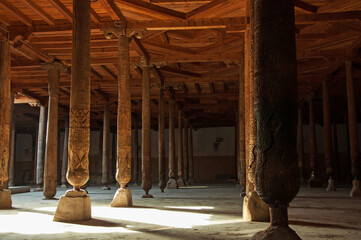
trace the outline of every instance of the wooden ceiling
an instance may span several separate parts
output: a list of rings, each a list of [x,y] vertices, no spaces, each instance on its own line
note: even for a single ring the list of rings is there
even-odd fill
[[[160,78],[164,79],[167,90],[166,99],[173,96],[179,106],[196,127],[209,126],[234,125],[238,102],[238,86],[239,64],[244,50],[244,32],[246,27],[245,8],[245,0],[99,0],[91,2],[91,68],[92,118],[101,119],[103,107],[106,100],[110,100],[113,119],[116,115],[117,86],[117,38],[106,38],[107,28],[114,26],[114,21],[126,21],[128,28],[145,32],[142,39],[133,38],[130,44],[132,95],[132,111],[141,113],[141,69],[137,66],[141,56],[148,56],[153,67],[151,71],[151,106],[152,118],[156,120]],[[72,43],[72,0],[0,0],[0,32],[8,36],[12,46],[11,69],[12,91],[16,93],[16,103],[25,102],[29,99],[35,99],[43,104],[47,102],[47,72],[40,67],[40,63],[57,59],[69,67],[69,72],[61,74],[60,87],[60,116],[67,114],[69,102]],[[344,113],[346,97],[344,61],[351,58],[354,62],[354,75],[356,83],[356,89],[360,90],[361,64],[360,48],[361,44],[361,0],[295,0],[295,9],[299,96],[300,102],[312,93],[320,97],[322,79],[327,78],[330,82],[331,99],[338,99],[331,108]]]

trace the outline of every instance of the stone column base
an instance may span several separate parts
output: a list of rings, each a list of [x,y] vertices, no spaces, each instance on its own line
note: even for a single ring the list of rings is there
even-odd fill
[[[91,219],[91,201],[85,190],[75,191],[77,190],[68,190],[65,195],[61,196],[54,216],[53,221],[66,222],[70,222],[83,221]]]
[[[7,189],[2,189],[4,190],[0,190],[0,209],[10,209],[12,208],[11,191]]]
[[[243,204],[243,219],[247,221],[254,221],[269,222],[270,220],[269,209],[268,205],[264,202],[263,201],[255,191],[254,191],[247,193],[249,194],[244,197]]]
[[[128,207],[132,206],[132,195],[130,189],[126,188],[120,188],[116,192],[112,202],[111,201],[110,207]]]
[[[301,238],[288,226],[272,226],[271,224],[271,226],[266,229],[266,230],[256,233],[252,238],[252,240],[261,240],[265,239],[270,240],[278,240],[282,239],[293,240],[301,240]]]
[[[353,187],[350,193],[350,197],[361,197],[360,181],[361,180],[353,180],[352,184],[353,186]]]
[[[326,190],[327,191],[336,191],[336,189],[334,185],[334,179],[333,179],[330,177],[328,181],[328,186]]]
[[[178,185],[176,180],[172,178],[170,178],[167,183],[167,184],[166,188],[169,189],[178,189]]]
[[[185,187],[185,183],[183,179],[180,177],[177,179],[177,183],[178,187]]]
[[[62,188],[67,188],[67,185],[66,184],[62,184],[61,187]]]

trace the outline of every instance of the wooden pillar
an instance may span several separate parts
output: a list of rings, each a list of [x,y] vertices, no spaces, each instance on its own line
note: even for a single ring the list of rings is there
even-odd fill
[[[326,173],[329,177],[327,191],[335,191],[334,180],[333,160],[332,151],[332,132],[331,125],[330,106],[328,89],[328,85],[326,79],[324,79],[322,83],[323,103],[323,112],[324,134],[324,148],[325,152],[326,168]]]
[[[102,158],[102,178],[103,190],[110,190],[110,188],[108,185],[110,182],[110,171],[109,173],[110,167],[111,156],[110,149],[110,119],[109,115],[110,115],[109,107],[109,103],[108,102],[104,104],[103,121],[103,131]]]
[[[67,116],[64,121],[64,133],[63,152],[62,158],[61,177],[61,187],[63,188],[67,188],[68,183],[66,177],[67,166],[68,160],[68,147],[69,129],[69,120]]]
[[[297,135],[298,139],[297,144],[298,164],[300,171],[300,177],[301,183],[303,180],[303,176],[304,158],[304,152],[303,127],[302,108],[301,104],[298,109],[298,122]]]
[[[139,178],[139,165],[138,146],[138,118],[137,114],[134,114],[133,117],[133,127],[134,131],[133,144],[132,148],[133,152],[134,159],[133,164],[133,168],[134,182],[134,186],[138,186]]]
[[[349,59],[346,63],[346,77],[347,97],[348,109],[349,131],[350,146],[351,164],[351,172],[353,179],[352,185],[353,185],[352,189],[350,193],[350,197],[361,197],[360,180],[361,166],[359,150],[358,128],[357,125],[357,114],[355,100],[355,96],[354,83],[352,73],[352,63]]]
[[[54,62],[50,63],[42,64],[42,68],[48,70],[48,91],[49,95],[48,108],[47,129],[46,136],[45,161],[44,166],[44,186],[43,193],[46,198],[51,199],[55,196],[56,192],[57,174],[58,142],[58,102],[59,92],[58,88],[60,76],[60,71],[65,71],[66,67],[58,62]]]
[[[300,239],[294,231],[289,228],[287,208],[289,203],[298,194],[300,183],[297,154],[297,70],[294,17],[294,1],[281,0],[276,3],[266,0],[254,0],[251,9],[251,21],[254,31],[254,74],[255,84],[254,101],[257,130],[257,149],[256,188],[261,198],[270,206],[270,218],[271,224],[269,228],[262,232],[257,233],[253,238],[258,239]]]
[[[118,103],[117,126],[117,166],[116,179],[120,185],[120,189],[118,189],[111,204],[112,207],[127,207],[132,206],[132,196],[131,192],[127,186],[128,183],[131,179],[131,96],[130,73],[129,43],[125,28],[120,28],[118,35]]]
[[[41,105],[40,108],[39,118],[38,129],[37,153],[36,170],[36,183],[37,187],[34,191],[43,191],[43,187],[44,169],[45,146],[45,140],[46,128],[47,116],[46,118],[47,112],[47,107]]]
[[[158,115],[158,158],[159,180],[159,186],[161,190],[163,193],[166,186],[166,171],[165,150],[165,129],[164,104],[165,106],[164,99],[164,81],[165,80],[161,79],[161,83],[159,91]]]
[[[151,169],[151,146],[150,123],[150,97],[149,93],[150,89],[150,72],[148,60],[143,56],[141,59],[141,64],[143,72],[142,85],[142,187],[145,192],[145,194],[141,197],[146,198],[150,198],[154,197],[148,192],[152,188]]]
[[[189,185],[194,184],[194,166],[193,149],[193,129],[191,124],[189,128],[190,129],[189,134],[189,178],[188,183]]]
[[[188,160],[189,162],[188,153],[188,125],[189,123],[187,118],[184,119],[184,123],[183,146],[183,178],[186,184],[188,181],[188,166],[189,168]]]
[[[178,109],[178,119],[177,138],[177,147],[178,171],[178,177],[177,181],[178,187],[184,187],[185,185],[183,174],[183,153],[182,130],[182,113],[181,109]]]
[[[11,55],[10,52],[10,43],[6,40],[0,40],[0,209],[11,208],[11,194],[10,190],[4,189],[4,185],[8,183],[8,175],[9,153],[10,134],[11,116],[10,117],[11,109],[11,91],[10,68]]]
[[[332,150],[334,161],[334,171],[335,179],[340,179],[341,174],[340,169],[339,156],[338,141],[337,126],[336,122],[333,122],[332,127]]]
[[[8,185],[9,187],[14,186],[14,180],[15,170],[14,166],[15,158],[15,145],[16,131],[16,127],[14,111],[14,94],[12,94],[11,97],[11,125],[10,130],[11,128],[10,139],[10,143],[9,170],[9,181]]]
[[[85,190],[81,189],[81,186],[85,185],[89,178],[89,162],[90,126],[90,30],[90,0],[73,0],[73,30],[72,53],[72,67],[69,122],[69,143],[68,147],[69,155],[68,162],[67,181],[75,188],[72,190],[68,190],[65,195],[61,197],[54,217],[54,221],[77,221],[91,219],[90,199]]]
[[[322,187],[322,184],[319,178],[318,169],[317,152],[316,135],[315,130],[314,109],[314,102],[313,97],[312,95],[309,99],[309,132],[310,152],[310,161],[311,175],[308,181],[308,183],[309,187],[313,188],[314,187]]]
[[[238,151],[237,155],[238,155],[239,177],[240,184],[242,188],[242,193],[243,195],[246,191],[246,154],[245,127],[245,81],[244,58],[243,58],[240,64],[239,85],[239,100],[237,118],[238,122],[237,127],[238,132],[237,135],[238,141],[238,145],[237,147]]]
[[[169,107],[169,179],[167,183],[167,189],[177,189],[178,187],[176,179],[175,158],[175,131],[174,127],[175,109],[175,101],[171,98],[168,103]]]

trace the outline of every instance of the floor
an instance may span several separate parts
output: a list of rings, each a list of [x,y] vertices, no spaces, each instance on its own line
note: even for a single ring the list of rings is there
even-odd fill
[[[53,222],[52,219],[58,200],[43,200],[42,192],[35,192],[16,194],[12,195],[13,205],[13,210],[0,210],[0,239],[67,239],[71,240],[116,239],[198,239],[250,239],[253,234],[268,227],[268,223],[246,222],[242,220],[242,200],[240,196],[240,189],[233,183],[226,183],[222,184],[211,184],[197,185],[176,190],[167,190],[162,194],[155,184],[151,192],[153,199],[142,199],[143,190],[139,187],[131,187],[134,207],[130,208],[108,208],[116,189],[114,185],[110,190],[103,190],[98,186],[93,186],[88,188],[92,203],[92,220],[74,224]],[[310,189],[302,187],[298,196],[291,204],[289,211],[290,225],[302,239],[326,239],[361,240],[361,199],[352,199],[347,196],[351,188],[340,188],[335,192],[327,192],[323,189]],[[65,189],[59,188],[56,197],[57,199],[64,194]]]

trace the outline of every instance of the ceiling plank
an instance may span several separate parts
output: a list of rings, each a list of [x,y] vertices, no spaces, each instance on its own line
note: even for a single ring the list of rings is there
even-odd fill
[[[117,20],[121,21],[125,28],[127,25],[127,21],[126,19],[118,7],[114,2],[114,0],[101,0],[103,6],[109,14],[113,20]]]
[[[65,17],[65,19],[67,19],[71,24],[73,21],[73,17],[71,11],[63,5],[60,1],[61,0],[47,0]]]
[[[164,72],[175,75],[179,76],[194,77],[201,77],[201,74],[192,72],[179,69],[173,68],[166,66],[165,67],[161,67],[161,71]]]
[[[201,89],[199,83],[194,83],[194,85],[195,89],[198,94],[201,94]]]
[[[301,12],[310,13],[317,13],[317,7],[310,4],[302,1],[300,0],[295,0],[295,8],[301,11]]]
[[[9,12],[15,17],[28,26],[32,26],[32,20],[19,10],[5,0],[1,0],[0,2],[0,6],[5,10]]]
[[[90,12],[91,10],[91,18],[94,23],[99,23],[101,22],[101,18],[100,17],[92,7],[91,6]]]
[[[209,83],[210,92],[213,94],[215,93],[215,88],[213,83],[211,83],[213,82]]]
[[[157,47],[169,50],[176,52],[191,54],[196,54],[196,52],[194,50],[187,48],[175,45],[168,44],[156,41],[150,40],[148,40],[143,42],[144,45],[148,45]]]
[[[351,20],[360,20],[361,18],[361,11],[348,11],[346,12],[341,12],[327,13],[307,14],[303,14],[295,15],[295,20],[296,24],[313,24],[319,22],[335,22]]]
[[[39,6],[36,4],[31,0],[24,0],[24,3],[30,8],[34,11],[41,17],[42,17],[44,21],[48,23],[50,25],[55,25],[55,20],[48,14]]]
[[[230,0],[214,0],[201,6],[197,8],[190,11],[191,12],[186,13],[186,19],[194,17],[197,15],[206,11],[213,8],[226,2]]]
[[[140,40],[135,37],[134,38],[133,36],[132,41],[134,44],[132,44],[133,47],[138,54],[139,56],[143,56],[147,59],[151,59],[150,58],[149,54],[143,45],[140,41]]]

